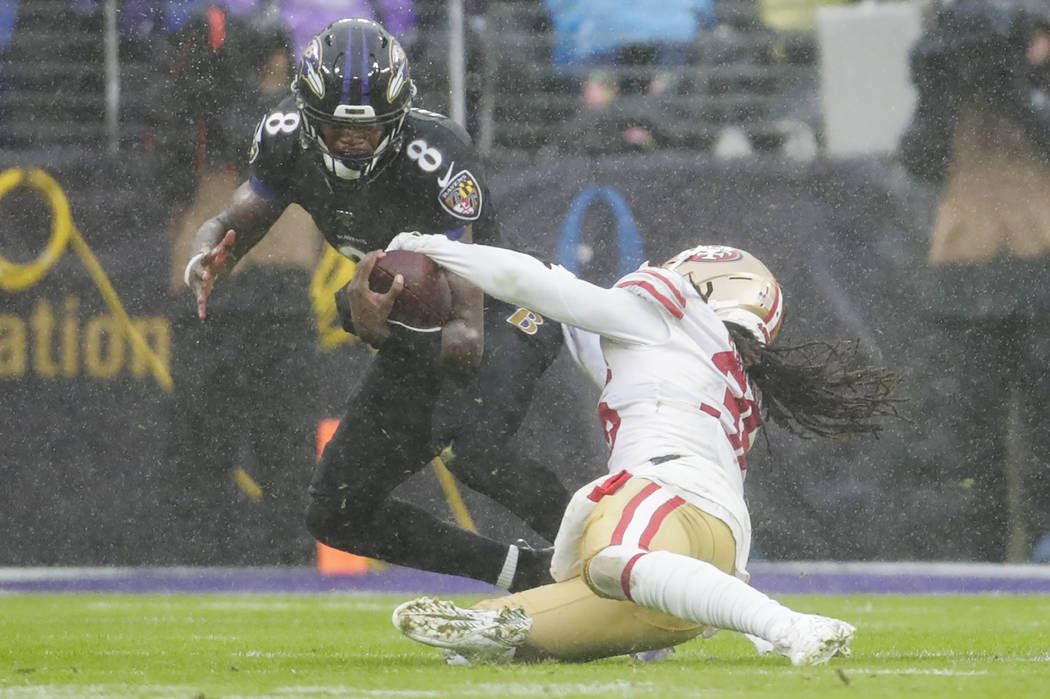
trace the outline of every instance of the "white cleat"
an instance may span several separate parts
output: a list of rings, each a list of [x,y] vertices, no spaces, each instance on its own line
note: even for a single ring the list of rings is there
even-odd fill
[[[498,610],[463,609],[450,602],[427,597],[421,597],[400,605],[393,611],[392,622],[405,636],[418,642],[446,650],[446,658],[449,664],[462,664],[508,662],[513,658],[514,650],[527,640],[533,621],[521,607],[504,607]]]
[[[856,631],[855,627],[841,620],[817,615],[799,615],[782,639],[774,644],[777,651],[790,659],[793,665],[800,666],[818,665],[826,662],[836,655],[848,656],[851,652],[848,646]]]

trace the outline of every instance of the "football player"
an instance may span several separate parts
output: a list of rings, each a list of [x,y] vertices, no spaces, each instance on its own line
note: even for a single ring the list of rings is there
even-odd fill
[[[526,661],[548,658],[577,661],[669,647],[719,627],[746,633],[767,651],[775,648],[798,665],[818,664],[847,649],[856,629],[844,621],[793,611],[746,584],[751,528],[744,492],[747,454],[763,421],[763,402],[771,418],[792,429],[823,435],[879,431],[877,417],[895,414],[895,375],[879,367],[845,368],[849,347],[815,344],[785,349],[774,344],[784,313],[781,289],[769,270],[751,254],[728,246],[702,246],[685,250],[661,266],[644,265],[606,290],[578,279],[559,267],[550,268],[530,256],[484,246],[464,246],[440,236],[401,234],[391,247],[418,251],[494,296],[599,335],[608,372],[597,412],[610,447],[609,474],[579,489],[570,502],[555,542],[552,575],[559,582],[462,609],[446,601],[420,597],[397,608],[393,623],[412,639],[443,648],[451,660]],[[831,355],[809,356],[812,348],[822,348]]]
[[[251,173],[222,212],[200,226],[184,279],[197,297],[199,317],[205,318],[211,288],[261,239],[289,205],[296,203],[309,213],[331,247],[358,263],[353,281],[337,296],[344,327],[379,350],[357,383],[339,427],[320,460],[311,483],[306,525],[314,537],[332,547],[396,564],[487,581],[509,589],[521,589],[549,579],[549,552],[500,543],[448,524],[409,503],[391,497],[391,492],[430,461],[438,447],[451,440],[454,456],[448,467],[464,484],[502,504],[551,542],[569,495],[552,469],[513,451],[507,443],[524,420],[536,382],[564,344],[560,326],[528,313],[526,322],[508,323],[518,309],[494,300],[483,301],[480,289],[452,278],[453,314],[440,333],[417,333],[385,322],[401,285],[384,294],[372,293],[367,282],[374,263],[397,232],[419,230],[464,242],[500,243],[499,227],[479,163],[466,132],[447,117],[411,106],[415,92],[404,49],[381,25],[366,19],[343,19],[324,28],[303,51],[290,94],[258,123],[250,151]],[[436,434],[434,413],[440,413],[443,428]]]

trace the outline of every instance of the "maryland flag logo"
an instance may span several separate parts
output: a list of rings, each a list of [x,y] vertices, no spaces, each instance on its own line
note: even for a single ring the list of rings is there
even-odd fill
[[[464,170],[456,174],[449,183],[439,194],[439,200],[443,208],[456,217],[465,220],[474,220],[479,217],[482,205],[481,189],[474,177],[469,171]]]

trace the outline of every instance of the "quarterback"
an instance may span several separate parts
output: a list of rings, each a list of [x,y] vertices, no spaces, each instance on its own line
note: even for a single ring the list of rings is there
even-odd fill
[[[500,243],[500,226],[468,134],[447,117],[411,106],[415,92],[404,49],[382,26],[368,19],[342,19],[323,29],[304,49],[291,93],[258,122],[250,152],[252,173],[221,213],[200,226],[185,274],[203,320],[213,287],[266,233],[286,208],[296,203],[309,213],[331,247],[357,263],[354,279],[337,296],[344,327],[379,351],[355,383],[339,427],[324,452],[312,478],[306,524],[312,535],[329,546],[396,564],[487,581],[512,590],[549,580],[549,555],[525,546],[503,544],[456,527],[390,494],[450,442],[454,455],[448,467],[464,484],[504,505],[546,539],[552,541],[569,494],[551,469],[507,446],[528,410],[536,383],[564,344],[560,325],[536,321],[526,331],[505,321],[516,309],[496,300],[484,305],[481,291],[463,281],[450,279],[454,314],[438,333],[417,332],[386,322],[400,286],[382,294],[370,292],[367,280],[384,248],[399,231],[419,230],[466,242]]]

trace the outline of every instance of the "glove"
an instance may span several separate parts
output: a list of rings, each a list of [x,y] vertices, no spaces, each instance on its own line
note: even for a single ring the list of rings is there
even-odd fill
[[[425,236],[417,231],[412,232],[402,232],[395,236],[388,245],[386,251],[396,250],[419,251],[419,249],[425,245],[425,238],[431,236]]]

